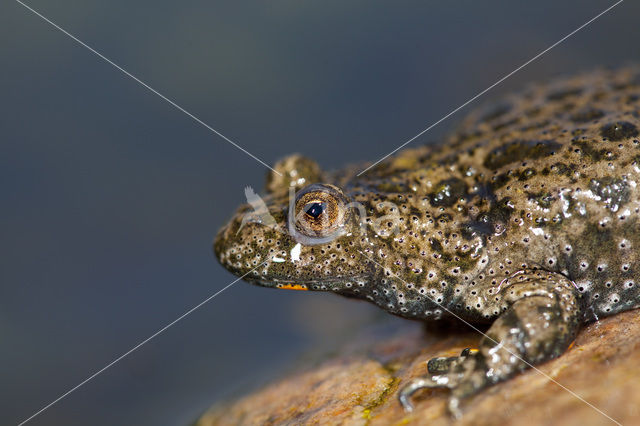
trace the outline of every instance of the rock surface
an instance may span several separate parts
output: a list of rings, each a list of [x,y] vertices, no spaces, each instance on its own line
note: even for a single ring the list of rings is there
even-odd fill
[[[456,355],[466,347],[475,347],[480,339],[476,331],[456,330],[446,334],[427,331],[418,323],[405,322],[401,328],[390,331],[380,327],[364,332],[341,350],[338,355],[308,370],[300,372],[235,401],[215,405],[195,424],[199,426],[226,425],[338,424],[345,425],[408,425],[413,424],[500,425],[579,425],[640,424],[640,310],[635,310],[604,319],[583,329],[572,346],[562,357],[538,366],[539,371],[531,369],[509,381],[495,386],[466,401],[463,406],[464,416],[454,423],[446,410],[447,390],[421,391],[414,396],[415,411],[407,414],[397,401],[397,391],[412,378],[426,374],[426,363],[431,357]]]

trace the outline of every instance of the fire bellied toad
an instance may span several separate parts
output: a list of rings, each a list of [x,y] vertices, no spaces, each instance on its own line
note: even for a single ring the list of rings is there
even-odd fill
[[[222,265],[246,280],[266,287],[327,291],[367,300],[395,315],[429,321],[453,316],[467,322],[491,324],[477,351],[465,351],[459,358],[436,358],[429,363],[430,376],[414,381],[400,392],[401,401],[410,409],[409,396],[418,388],[444,386],[451,389],[450,409],[457,414],[460,399],[513,376],[527,367],[563,354],[583,323],[640,306],[640,137],[640,69],[629,68],[616,71],[599,71],[536,86],[470,115],[444,144],[405,149],[359,175],[367,164],[330,172],[322,171],[314,162],[299,155],[290,156],[274,166],[282,175],[273,173],[268,177],[266,204],[244,205],[216,237],[213,249]]]

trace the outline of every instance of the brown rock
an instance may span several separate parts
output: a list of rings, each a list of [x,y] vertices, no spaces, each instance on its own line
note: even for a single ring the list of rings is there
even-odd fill
[[[457,331],[441,336],[423,330],[420,324],[408,322],[390,334],[380,328],[369,330],[342,350],[341,354],[309,371],[299,373],[234,402],[216,405],[198,421],[197,426],[223,425],[284,424],[397,425],[414,424],[444,425],[453,423],[464,425],[604,425],[615,424],[614,420],[623,424],[640,424],[640,310],[620,314],[590,325],[581,332],[572,347],[561,357],[530,370],[511,380],[488,389],[465,402],[463,418],[454,423],[446,411],[447,391],[439,389],[417,393],[414,397],[415,411],[407,414],[397,401],[397,390],[412,378],[426,374],[426,363],[431,357],[457,355],[465,347],[475,347],[479,339],[478,332]]]

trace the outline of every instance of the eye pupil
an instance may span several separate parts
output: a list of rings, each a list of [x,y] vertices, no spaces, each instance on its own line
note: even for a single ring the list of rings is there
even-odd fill
[[[326,207],[325,203],[316,202],[314,203],[310,203],[310,204],[305,211],[306,214],[315,219],[316,219],[325,211]]]

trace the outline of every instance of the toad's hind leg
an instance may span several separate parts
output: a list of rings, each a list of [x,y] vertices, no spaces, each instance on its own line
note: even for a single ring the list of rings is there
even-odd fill
[[[578,298],[579,293],[572,282],[562,275],[548,272],[532,270],[522,272],[504,283],[499,293],[492,296],[497,303],[507,307],[495,321],[481,340],[477,351],[465,353],[456,361],[443,363],[442,368],[432,368],[429,372],[437,373],[424,378],[415,379],[399,392],[400,402],[411,411],[410,396],[420,388],[445,387],[452,389],[448,407],[454,416],[460,416],[460,400],[476,393],[486,387],[505,380],[531,366],[556,357],[563,353],[574,338],[578,329],[581,312]]]

